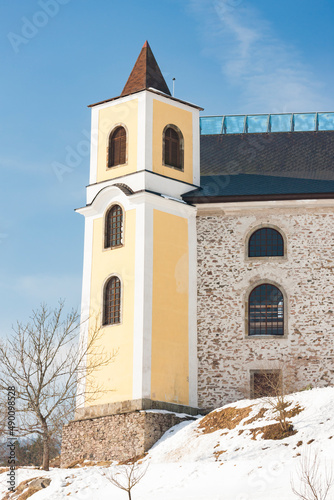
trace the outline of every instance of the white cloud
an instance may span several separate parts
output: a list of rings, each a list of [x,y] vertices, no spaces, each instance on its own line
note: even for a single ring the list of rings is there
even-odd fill
[[[277,37],[273,27],[255,8],[240,0],[189,0],[190,8],[200,17],[204,44],[204,52],[219,61],[226,82],[238,88],[240,97],[239,106],[243,107],[243,112],[323,111],[334,105],[333,98],[323,95],[323,85],[313,73],[311,68],[303,61],[303,55],[292,45]]]

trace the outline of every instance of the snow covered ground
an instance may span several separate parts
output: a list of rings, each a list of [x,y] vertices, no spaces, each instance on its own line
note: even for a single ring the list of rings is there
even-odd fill
[[[313,456],[317,451],[322,471],[325,463],[334,470],[334,387],[307,391],[288,396],[292,409],[299,405],[303,410],[291,418],[296,434],[280,440],[263,439],[263,427],[274,423],[273,414],[263,400],[244,400],[227,406],[223,409],[231,408],[228,413],[217,410],[212,413],[210,421],[202,419],[190,422],[184,422],[172,428],[152,448],[144,461],[150,464],[144,477],[132,491],[133,500],[256,500],[290,500],[298,498],[291,491],[290,481],[292,476],[297,486],[299,481],[297,469],[303,456],[307,454]],[[65,500],[127,500],[127,493],[113,486],[104,476],[108,468],[102,467],[85,467],[77,469],[56,469],[46,472],[30,469],[19,469],[18,482],[29,478],[45,476],[52,479],[50,486],[34,494],[31,498],[35,500]],[[223,415],[231,416],[224,423],[225,428],[215,430],[214,413],[218,419]],[[7,491],[5,472],[0,477],[0,494],[2,499]],[[329,498],[334,498],[334,486]]]

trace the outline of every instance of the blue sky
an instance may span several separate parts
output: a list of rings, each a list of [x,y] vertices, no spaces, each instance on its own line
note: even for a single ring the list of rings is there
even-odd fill
[[[44,301],[53,307],[59,298],[65,298],[68,306],[78,308],[80,304],[83,238],[83,217],[74,213],[74,209],[84,205],[89,169],[89,157],[87,153],[87,134],[90,128],[90,112],[85,105],[120,94],[144,42],[148,40],[169,86],[174,76],[176,80],[175,96],[205,107],[204,114],[258,113],[300,111],[334,111],[333,79],[334,75],[333,55],[334,51],[334,2],[327,0],[320,2],[301,0],[270,2],[263,0],[162,0],[158,1],[46,0],[15,0],[2,3],[0,21],[0,54],[2,69],[0,104],[1,108],[0,161],[2,178],[0,204],[0,296],[1,300],[0,335],[6,335],[16,320],[27,321],[31,310]],[[57,175],[56,163],[64,163],[68,153],[76,154],[66,172]]]

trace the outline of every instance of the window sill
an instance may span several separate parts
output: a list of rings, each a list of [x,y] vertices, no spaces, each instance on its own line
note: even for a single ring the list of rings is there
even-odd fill
[[[105,324],[101,324],[101,329],[113,327],[116,327],[122,325],[122,322],[118,322],[120,323]]]
[[[118,249],[124,247],[124,244],[120,244],[122,245],[118,245],[110,247],[105,247],[104,246],[103,251],[108,251]]]
[[[288,334],[278,335],[269,335],[263,334],[265,335],[245,335],[245,339],[283,339],[287,339]]]
[[[281,256],[259,256],[251,257],[247,255],[245,257],[245,261],[265,262],[276,261],[284,261],[288,260],[288,259],[287,255]]]
[[[113,169],[123,167],[128,165],[128,162],[124,162],[126,163],[114,165],[109,167],[107,164],[106,171],[109,171]]]
[[[165,167],[173,169],[180,172],[184,172],[184,167],[176,167],[172,165],[170,165],[163,163],[163,165],[162,163],[163,167]]]

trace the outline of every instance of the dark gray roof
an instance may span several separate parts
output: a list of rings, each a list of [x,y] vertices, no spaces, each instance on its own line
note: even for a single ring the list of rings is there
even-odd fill
[[[232,201],[235,199],[247,200],[266,199],[270,200],[289,199],[324,198],[334,198],[334,181],[307,179],[251,174],[238,174],[234,175],[223,175],[201,176],[201,188],[187,193],[182,197],[189,202],[200,203],[220,201]]]
[[[304,198],[308,195],[317,194],[317,197],[334,197],[334,131],[321,131],[311,132],[302,132],[210,135],[201,135],[201,188],[186,194],[183,198],[190,202],[218,201],[218,197],[227,200],[231,198],[249,199],[256,198],[267,199]]]
[[[334,131],[325,131],[311,132],[302,132],[263,133],[243,134],[207,135],[201,136],[201,175],[219,175],[227,173],[244,173],[318,179],[334,179]]]

